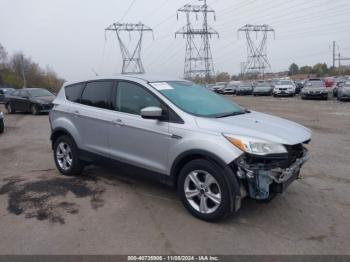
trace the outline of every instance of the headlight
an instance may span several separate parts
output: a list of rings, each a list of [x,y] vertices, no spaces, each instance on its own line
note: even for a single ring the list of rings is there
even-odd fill
[[[287,151],[285,147],[281,144],[276,143],[259,139],[257,138],[240,136],[225,134],[223,134],[225,138],[235,146],[247,153],[258,155],[265,155],[272,154],[287,153]]]

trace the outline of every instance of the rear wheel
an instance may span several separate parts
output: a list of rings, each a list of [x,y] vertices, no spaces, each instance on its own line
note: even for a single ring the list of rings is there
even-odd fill
[[[79,175],[82,171],[84,166],[82,161],[78,158],[78,149],[74,141],[69,136],[63,135],[56,140],[54,144],[54,158],[56,166],[61,174],[70,176],[75,175]]]
[[[229,187],[224,177],[225,175],[223,170],[216,164],[210,161],[202,159],[198,159],[190,162],[184,166],[179,175],[178,184],[178,191],[182,202],[188,211],[197,218],[207,221],[214,221],[224,217],[229,213],[230,209]]]

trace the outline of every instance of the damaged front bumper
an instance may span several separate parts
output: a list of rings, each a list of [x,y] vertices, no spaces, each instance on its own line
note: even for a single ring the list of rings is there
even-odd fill
[[[268,158],[260,157],[255,161],[246,155],[238,159],[235,164],[236,168],[236,173],[241,182],[241,196],[242,198],[248,195],[251,198],[261,200],[268,199],[276,193],[281,193],[295,180],[299,178],[300,169],[303,165],[310,157],[308,150],[304,147],[301,147],[297,155],[295,155],[292,159],[288,156],[272,158]]]

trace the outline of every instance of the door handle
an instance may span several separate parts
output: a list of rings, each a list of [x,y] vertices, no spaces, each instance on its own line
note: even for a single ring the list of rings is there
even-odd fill
[[[117,119],[113,121],[114,123],[115,124],[120,126],[124,126],[124,124],[122,120],[121,119]]]

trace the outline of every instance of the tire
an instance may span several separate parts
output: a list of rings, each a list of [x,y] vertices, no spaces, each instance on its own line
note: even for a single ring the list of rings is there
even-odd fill
[[[181,200],[186,209],[194,216],[202,220],[209,221],[216,221],[227,216],[230,212],[230,205],[229,186],[226,180],[224,171],[216,163],[202,159],[198,159],[190,162],[185,165],[180,172],[178,180],[178,193]],[[185,191],[190,192],[192,191],[193,196],[186,196]],[[209,181],[209,183],[205,186],[205,181]],[[208,177],[208,180],[204,179]],[[214,198],[216,202],[213,201]]]
[[[80,175],[82,172],[84,167],[83,162],[79,159],[78,154],[78,149],[73,139],[66,135],[64,135],[57,138],[54,144],[54,148],[53,153],[56,166],[60,173],[64,175],[71,176]]]
[[[6,106],[6,108],[9,114],[14,114],[16,112],[15,109],[11,103],[9,102]]]
[[[0,134],[4,132],[4,123],[3,119],[0,119]]]
[[[39,111],[37,105],[33,104],[31,106],[31,114],[34,115],[38,115],[39,113]]]

